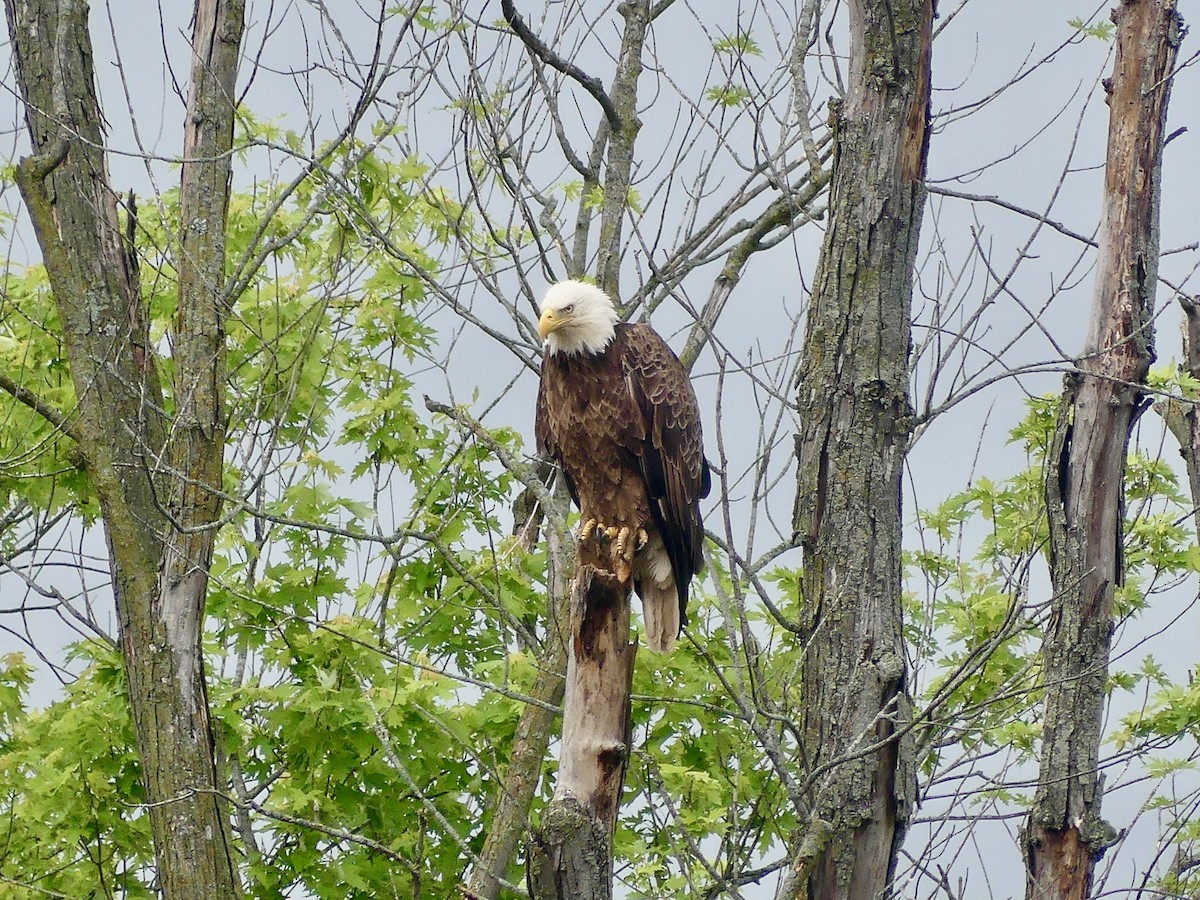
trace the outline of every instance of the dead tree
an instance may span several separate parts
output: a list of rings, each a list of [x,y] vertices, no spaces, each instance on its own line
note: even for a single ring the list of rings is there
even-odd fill
[[[630,697],[637,644],[630,642],[630,583],[588,564],[584,555],[577,569],[571,597],[571,623],[561,752],[555,795],[543,815],[540,829],[530,842],[527,877],[530,894],[536,900],[606,900],[612,896],[612,834],[620,804],[630,740]]]
[[[1100,815],[1103,786],[1099,755],[1113,621],[1114,590],[1122,583],[1123,489],[1127,450],[1133,424],[1143,404],[1143,382],[1154,357],[1153,319],[1158,260],[1159,177],[1169,91],[1183,26],[1173,0],[1123,0],[1116,10],[1117,38],[1113,76],[1105,83],[1111,113],[1092,312],[1083,355],[1066,379],[1055,431],[1048,454],[1045,487],[1050,534],[1052,612],[1043,641],[1045,699],[1042,754],[1036,797],[1023,833],[1027,872],[1027,897],[1048,900],[1088,897],[1095,863],[1117,836]]]

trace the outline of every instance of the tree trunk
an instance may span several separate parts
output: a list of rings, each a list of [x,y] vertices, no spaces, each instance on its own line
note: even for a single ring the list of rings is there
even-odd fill
[[[227,818],[221,810],[200,652],[200,633],[216,503],[206,484],[219,484],[223,431],[220,421],[220,332],[210,331],[224,265],[222,236],[182,241],[180,272],[200,262],[190,288],[181,276],[180,341],[191,346],[179,368],[178,422],[167,422],[145,308],[138,292],[135,250],[122,236],[116,196],[109,184],[87,23],[87,5],[80,0],[5,0],[33,153],[19,164],[16,178],[31,215],[58,307],[76,395],[79,455],[101,503],[120,626],[120,635],[162,893],[165,898],[228,898],[240,895]],[[184,166],[184,209],[193,211],[193,231],[223,231],[232,112],[231,90],[242,26],[241,4],[199,0],[195,17],[197,55],[189,101],[188,148],[198,159]],[[206,188],[196,189],[196,172],[207,167],[219,172]],[[200,136],[200,132],[225,135],[223,142]],[[216,257],[210,255],[214,239],[222,246]],[[184,534],[179,524],[200,530]]]
[[[1054,605],[1043,643],[1045,698],[1042,754],[1037,793],[1024,832],[1028,898],[1086,898],[1090,892],[1094,865],[1117,835],[1099,814],[1104,784],[1098,766],[1113,614],[1114,589],[1122,582],[1123,483],[1129,437],[1142,400],[1141,387],[1153,358],[1153,311],[1158,259],[1158,186],[1168,95],[1182,25],[1172,0],[1123,0],[1116,12],[1117,42],[1113,77],[1107,83],[1110,123],[1093,307],[1087,340],[1077,371],[1068,375],[1047,462],[1046,491]]]
[[[613,298],[620,298],[619,275],[625,245],[622,239],[624,217],[628,216],[629,192],[633,183],[633,158],[640,122],[637,115],[637,88],[642,69],[641,58],[652,13],[650,0],[627,0],[617,6],[625,21],[617,67],[611,89],[612,104],[619,118],[619,128],[613,128],[608,136],[607,161],[604,174],[596,270],[597,284]]]
[[[540,832],[533,837],[529,849],[527,883],[533,900],[608,900],[612,895],[612,835],[620,803],[630,739],[630,695],[637,643],[630,643],[630,584],[581,561],[577,568],[571,601],[571,649],[568,664],[559,770],[554,798],[544,812]]]
[[[912,790],[907,744],[894,736],[908,715],[905,659],[901,628],[900,477],[911,428],[907,391],[912,279],[925,193],[923,185],[927,151],[932,0],[856,0],[849,5],[851,34],[850,81],[844,103],[834,110],[835,158],[829,206],[830,221],[816,274],[797,389],[802,431],[797,437],[798,483],[795,529],[803,547],[802,612],[807,644],[802,676],[804,696],[802,761],[811,787],[810,825],[777,889],[777,898],[871,898],[886,894],[905,827]]]

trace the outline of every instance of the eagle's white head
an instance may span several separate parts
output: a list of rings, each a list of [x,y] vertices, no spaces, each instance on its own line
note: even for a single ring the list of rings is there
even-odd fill
[[[541,303],[541,313],[538,328],[548,352],[570,355],[578,353],[596,354],[602,352],[613,339],[618,316],[610,297],[596,286],[576,280],[566,280],[550,286]]]

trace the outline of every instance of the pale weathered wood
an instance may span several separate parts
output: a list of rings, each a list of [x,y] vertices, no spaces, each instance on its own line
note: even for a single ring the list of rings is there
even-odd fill
[[[531,895],[538,900],[611,897],[612,865],[611,835],[615,825],[628,757],[630,722],[630,695],[637,644],[630,642],[630,584],[582,562],[577,567],[571,602],[571,640],[565,693],[562,741],[555,795],[543,816],[542,826],[529,847],[528,879]],[[571,891],[559,893],[563,885],[574,885]]]
[[[123,656],[162,894],[169,900],[227,900],[241,893],[227,818],[221,806],[200,653],[200,633],[209,556],[175,530],[177,522],[210,523],[216,506],[203,485],[220,482],[220,377],[212,368],[216,355],[210,318],[184,330],[189,336],[204,332],[209,345],[195,349],[196,366],[185,365],[186,373],[205,372],[176,393],[180,409],[204,407],[207,449],[195,454],[172,443],[182,434],[167,421],[144,306],[138,292],[136,259],[118,216],[117,196],[108,180],[101,112],[95,92],[86,4],[80,0],[6,0],[5,7],[33,151],[17,168],[17,181],[30,212],[58,308],[78,405],[73,429],[80,459],[99,500],[108,542]],[[204,55],[193,68],[192,109],[210,117],[202,127],[228,131],[233,112],[228,89],[212,100],[212,83],[232,83],[242,28],[242,3],[198,0],[195,19],[196,45]],[[188,290],[180,300],[183,316],[212,308],[212,273],[223,272],[223,259],[207,258],[207,301]],[[205,226],[223,232],[227,161],[214,197]],[[185,488],[169,460],[196,480]],[[209,152],[200,142],[188,142],[197,155]],[[184,195],[200,196],[185,183]],[[185,256],[197,249],[185,240]],[[169,513],[163,498],[173,498]]]
[[[1051,554],[1052,610],[1043,643],[1045,706],[1038,789],[1024,832],[1028,897],[1043,900],[1084,900],[1090,893],[1094,865],[1117,835],[1100,814],[1103,784],[1098,765],[1112,629],[1113,592],[1122,582],[1123,483],[1129,435],[1143,396],[1141,387],[1153,358],[1153,320],[1158,254],[1158,185],[1170,84],[1182,25],[1173,0],[1122,0],[1116,11],[1117,41],[1113,76],[1107,84],[1110,122],[1092,312],[1085,347],[1076,371],[1067,376],[1056,428],[1047,459],[1046,492]]]
[[[925,196],[923,182],[927,156],[932,0],[856,0],[849,4],[851,37],[850,80],[843,104],[834,110],[835,156],[829,204],[829,225],[814,281],[797,393],[802,429],[797,438],[798,492],[794,526],[804,554],[802,622],[807,646],[803,667],[803,754],[798,764],[811,777],[809,827],[798,838],[790,868],[781,880],[776,897],[865,898],[880,896],[890,882],[913,791],[908,745],[893,737],[908,715],[902,624],[900,476],[912,427],[907,385],[912,279]]]

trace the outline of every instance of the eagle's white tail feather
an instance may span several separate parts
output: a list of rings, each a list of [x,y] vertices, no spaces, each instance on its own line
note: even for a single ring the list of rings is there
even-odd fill
[[[653,651],[659,653],[670,653],[675,644],[680,630],[680,613],[677,590],[669,558],[657,532],[652,531],[647,545],[638,555],[635,561],[635,567],[642,603],[647,645]]]
[[[671,652],[677,640],[680,628],[680,617],[677,591],[673,584],[667,589],[648,581],[641,584],[642,608],[648,648],[657,653],[667,653]]]

